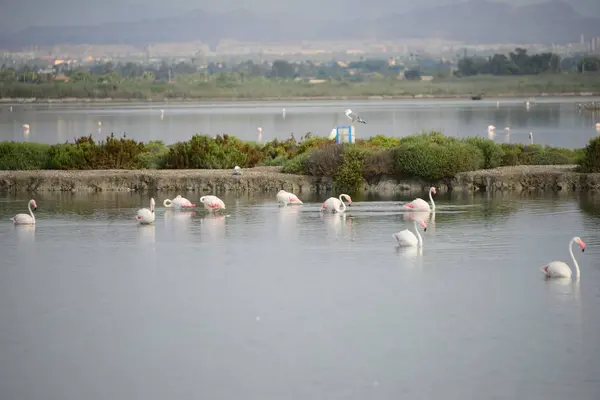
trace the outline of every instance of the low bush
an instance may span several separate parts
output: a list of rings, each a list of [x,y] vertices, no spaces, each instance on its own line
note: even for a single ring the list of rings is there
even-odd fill
[[[408,141],[395,148],[393,157],[395,173],[400,177],[406,178],[417,177],[429,181],[436,181],[451,178],[460,172],[479,169],[483,164],[484,157],[481,149],[470,143],[449,138],[445,141],[413,142]]]
[[[597,137],[590,140],[588,144],[583,151],[580,158],[579,163],[579,170],[582,172],[592,173],[596,173],[600,172],[600,137]]]
[[[49,153],[50,146],[45,144],[20,142],[5,142],[0,142],[0,170],[26,170],[45,169],[49,167],[50,156]]]

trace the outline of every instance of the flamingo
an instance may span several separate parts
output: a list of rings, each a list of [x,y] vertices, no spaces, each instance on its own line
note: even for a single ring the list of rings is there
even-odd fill
[[[600,133],[600,122],[599,122],[595,124],[595,128],[598,133]]]
[[[295,194],[288,192],[284,190],[280,190],[277,194],[276,197],[279,203],[282,203],[283,205],[294,204],[303,204],[303,203]]]
[[[177,197],[172,200],[168,199],[164,199],[163,205],[167,208],[185,208],[196,207],[196,205],[190,202],[188,199],[184,198],[180,195],[177,196]]]
[[[204,204],[204,206],[206,209],[215,211],[219,209],[225,209],[225,205],[223,201],[216,196],[210,195],[206,196],[204,196],[200,198],[200,202]]]
[[[426,211],[435,210],[435,204],[433,199],[432,194],[436,194],[436,187],[430,187],[429,192],[429,198],[431,203],[431,207],[427,202],[420,198],[417,198],[411,202],[402,207],[413,210]]]
[[[422,220],[417,217],[413,218],[414,228],[416,235],[408,229],[403,230],[392,235],[397,241],[399,247],[423,247],[423,240],[418,230],[418,223],[422,226],[425,233],[427,229],[427,224]]]
[[[343,201],[343,197],[348,201],[348,206],[352,206],[352,200],[350,196],[346,194],[340,194],[339,198],[331,197],[326,200],[322,205],[320,210],[325,211],[329,210],[332,212],[337,212],[342,213],[346,211],[346,205]]]
[[[235,166],[233,170],[233,175],[241,175],[241,168],[239,166]]]
[[[150,209],[144,208],[138,210],[137,212],[137,216],[136,218],[139,223],[145,225],[152,224],[155,220],[155,202],[154,198],[150,198]]]
[[[20,213],[11,218],[11,221],[16,225],[35,225],[36,221],[35,222],[35,217],[31,208],[33,205],[33,210],[37,210],[37,205],[35,200],[31,199],[28,203],[29,214]]]
[[[561,261],[552,261],[546,265],[541,268],[541,272],[545,274],[546,277],[551,278],[571,278],[572,274],[571,270],[567,264]],[[579,266],[577,262],[573,253],[572,246],[573,243],[577,243],[581,248],[584,253],[586,245],[580,237],[573,237],[569,243],[569,251],[576,270],[576,278],[578,279],[580,275],[580,271]]]

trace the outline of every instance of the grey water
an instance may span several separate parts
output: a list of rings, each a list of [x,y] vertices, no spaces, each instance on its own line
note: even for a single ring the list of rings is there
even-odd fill
[[[357,137],[367,138],[378,134],[400,137],[431,130],[438,130],[455,137],[476,136],[488,137],[487,128],[493,124],[496,128],[496,142],[529,143],[529,132],[533,133],[535,143],[570,148],[583,147],[596,134],[595,123],[600,122],[600,114],[578,110],[577,104],[597,100],[589,97],[571,98],[537,98],[528,109],[525,105],[526,99],[442,100],[422,99],[409,100],[258,102],[165,103],[14,104],[11,112],[9,103],[0,105],[0,141],[7,140],[53,143],[71,141],[76,137],[91,135],[100,140],[113,133],[143,141],[161,140],[168,144],[188,139],[195,134],[229,134],[245,140],[258,140],[258,127],[262,128],[261,140],[286,139],[293,133],[297,140],[308,132],[320,136],[328,136],[335,126],[346,125],[350,122],[343,113],[348,107],[368,121],[355,127]],[[505,136],[504,127],[511,127],[510,139]],[[29,133],[24,133],[23,124],[30,125]]]
[[[344,215],[321,214],[318,209],[325,196],[302,196],[304,206],[277,207],[274,196],[221,196],[228,208],[217,216],[200,209],[190,212],[174,212],[161,206],[164,199],[175,194],[157,194],[157,217],[153,226],[137,226],[134,213],[149,203],[147,194],[37,194],[36,228],[12,225],[8,218],[27,209],[28,195],[0,197],[0,395],[4,400],[205,399],[560,399],[597,400],[600,393],[600,197],[560,195],[533,196],[437,195],[435,217],[431,215],[422,253],[397,249],[392,234],[409,226],[400,205],[412,197],[357,197]],[[577,234],[588,244],[585,252],[575,251],[582,273],[580,280],[545,280],[539,268],[549,261],[560,260],[572,265],[568,251],[568,241]],[[198,193],[181,193],[197,203]]]

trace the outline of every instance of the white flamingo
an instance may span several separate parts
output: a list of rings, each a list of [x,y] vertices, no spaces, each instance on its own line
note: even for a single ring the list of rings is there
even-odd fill
[[[200,198],[200,202],[203,203],[203,204],[206,209],[215,211],[219,209],[224,209],[226,208],[224,203],[221,199],[216,196],[210,195],[206,196],[204,196]]]
[[[413,210],[426,211],[435,210],[435,204],[433,199],[432,194],[436,194],[436,187],[430,187],[429,192],[429,198],[432,206],[421,198],[417,198],[409,203],[406,204],[402,207]]]
[[[177,196],[177,197],[172,200],[168,199],[164,199],[163,205],[167,208],[185,208],[196,207],[196,205],[192,203],[186,198],[184,198],[180,195]]]
[[[278,193],[277,193],[276,197],[279,203],[281,203],[284,205],[293,204],[297,204],[299,205],[304,203],[294,194],[281,189]]]
[[[34,199],[31,199],[28,203],[29,214],[20,213],[11,218],[11,221],[16,225],[33,225],[36,223],[34,214],[31,207],[33,206],[33,210],[37,210],[37,205]]]
[[[144,225],[151,224],[155,221],[155,202],[154,198],[150,198],[150,209],[146,208],[139,209],[137,212],[137,216],[136,218],[139,223]]]
[[[541,268],[541,272],[548,278],[571,278],[572,274],[572,271],[567,264],[561,261],[552,261],[546,265]],[[576,270],[576,278],[578,279],[580,276],[580,271],[579,266],[577,262],[573,253],[572,247],[573,243],[577,243],[581,248],[582,252],[584,251],[586,246],[582,239],[578,237],[573,237],[569,243],[569,252]]]
[[[320,211],[328,211],[342,213],[346,211],[346,205],[343,201],[344,197],[347,201],[349,206],[353,205],[352,204],[352,200],[350,196],[346,194],[340,194],[339,198],[331,197],[326,200],[322,205]]]
[[[599,122],[595,124],[595,128],[597,133],[600,133],[600,122]]]
[[[397,242],[399,247],[423,247],[423,240],[418,230],[418,223],[422,226],[425,232],[427,229],[427,224],[423,220],[419,220],[417,217],[413,219],[414,228],[416,235],[408,229],[398,232],[393,235]]]

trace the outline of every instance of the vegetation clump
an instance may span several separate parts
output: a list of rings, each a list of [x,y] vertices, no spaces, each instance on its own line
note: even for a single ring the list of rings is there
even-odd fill
[[[452,178],[459,172],[500,167],[500,166],[578,164],[582,172],[600,172],[600,138],[592,139],[586,148],[574,150],[537,145],[499,144],[489,139],[479,137],[459,138],[449,137],[437,132],[425,132],[401,138],[378,135],[370,138],[357,140],[355,144],[337,144],[327,138],[311,137],[298,142],[293,138],[284,141],[276,139],[263,144],[243,141],[228,135],[219,135],[213,138],[206,135],[194,135],[190,140],[166,146],[162,141],[138,142],[132,139],[111,136],[97,143],[91,136],[78,138],[73,142],[54,145],[14,142],[0,142],[0,170],[60,169],[66,170],[115,169],[232,169],[235,165],[245,168],[260,166],[280,166],[282,172],[332,178],[336,191],[357,192],[365,182],[373,183],[385,177],[401,179],[418,179],[434,183]]]

